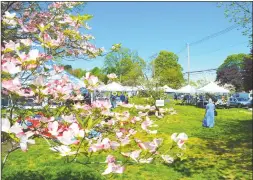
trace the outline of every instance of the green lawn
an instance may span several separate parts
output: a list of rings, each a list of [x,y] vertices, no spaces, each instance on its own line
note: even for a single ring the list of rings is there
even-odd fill
[[[57,154],[52,153],[45,142],[37,140],[37,145],[30,146],[28,152],[24,153],[19,150],[11,154],[2,172],[2,179],[23,179],[27,180],[44,179],[109,179],[152,180],[156,179],[159,180],[168,179],[172,180],[181,179],[192,179],[196,180],[201,179],[252,179],[252,112],[245,109],[218,109],[218,115],[215,120],[215,127],[211,129],[202,128],[202,121],[204,114],[204,109],[197,108],[192,106],[183,106],[171,104],[165,105],[168,107],[174,107],[177,111],[179,115],[168,115],[159,120],[151,117],[159,126],[157,136],[168,138],[173,132],[185,132],[189,137],[187,144],[187,159],[170,165],[158,164],[139,164],[127,165],[125,173],[121,175],[100,176],[105,168],[106,164],[90,164],[89,166],[75,163],[67,163]],[[95,161],[104,161],[106,154],[102,153],[92,159]],[[144,101],[138,100],[138,104]],[[2,151],[6,147],[2,145]]]

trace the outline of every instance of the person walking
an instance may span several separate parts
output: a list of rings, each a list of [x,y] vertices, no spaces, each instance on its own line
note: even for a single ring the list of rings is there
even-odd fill
[[[215,124],[214,120],[215,114],[214,115],[215,107],[215,106],[211,98],[209,98],[209,102],[206,106],[206,109],[204,119],[202,123],[202,126],[205,127],[211,128],[214,127],[214,122]]]

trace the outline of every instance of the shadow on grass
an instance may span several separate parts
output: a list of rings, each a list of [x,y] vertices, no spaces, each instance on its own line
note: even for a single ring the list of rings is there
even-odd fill
[[[190,157],[186,160],[180,162],[176,162],[173,166],[174,169],[181,172],[185,176],[193,178],[197,176],[202,178],[221,179],[247,179],[252,177],[252,119],[247,120],[229,121],[221,121],[217,124],[215,128],[209,129],[200,129],[194,133],[194,136],[203,140],[205,140],[206,143],[198,147],[200,156],[196,157]]]
[[[33,170],[17,171],[13,172],[10,174],[4,174],[4,176],[2,176],[2,179],[14,180],[49,180],[47,179],[54,180],[98,180],[102,179],[101,176],[98,175],[91,171],[80,170],[76,171],[77,170],[74,171],[70,169],[65,169],[64,171],[50,172],[49,171],[47,172]]]

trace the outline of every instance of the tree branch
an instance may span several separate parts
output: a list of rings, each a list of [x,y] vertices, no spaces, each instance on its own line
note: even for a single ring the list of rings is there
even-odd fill
[[[252,13],[247,9],[246,9],[241,5],[237,2],[234,3],[246,12],[248,13]]]
[[[4,160],[3,160],[1,169],[3,170],[5,164],[10,153],[15,151],[16,150],[20,148],[21,147],[14,147],[16,148],[12,148],[9,150],[8,151],[4,158]]]

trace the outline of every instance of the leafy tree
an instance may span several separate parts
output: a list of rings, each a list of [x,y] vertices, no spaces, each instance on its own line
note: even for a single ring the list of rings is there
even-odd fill
[[[183,70],[181,66],[178,62],[178,56],[172,52],[164,51],[160,51],[159,55],[158,56],[154,61],[154,69],[155,67],[154,73],[154,77],[159,79],[159,86],[162,86],[167,85],[173,88],[179,88],[182,84],[184,81],[182,70]]]
[[[100,80],[104,83],[106,83],[108,78],[107,77],[105,73],[102,71],[104,70],[97,67],[94,67],[90,72],[92,73],[90,74],[97,76],[99,79]]]
[[[64,67],[65,68],[63,69],[67,71],[72,70],[72,66],[70,65],[65,65]]]
[[[251,55],[244,58],[243,64],[242,67],[243,71],[242,72],[243,86],[245,91],[249,91],[253,89],[252,84],[252,65],[253,57],[252,59],[253,53],[253,48],[251,51]]]
[[[85,76],[86,72],[87,71],[80,68],[77,69],[73,69],[71,73],[73,75],[77,77],[78,78],[83,78],[81,77]]]
[[[142,91],[139,92],[139,96],[143,97],[147,97],[149,98],[145,101],[148,102],[150,104],[155,105],[156,100],[163,99],[163,100],[166,99],[167,96],[163,89],[162,89],[158,86],[159,80],[160,79],[153,78],[149,78],[147,79],[143,77],[140,77],[139,80],[140,84],[141,85],[139,86],[146,90]],[[156,108],[158,108],[157,106]]]
[[[219,7],[223,6],[224,8],[225,6],[225,15],[228,19],[229,17],[230,22],[233,22],[239,25],[243,28],[243,35],[247,36],[249,37],[250,45],[252,45],[252,2],[223,2],[219,3]]]
[[[189,85],[194,87],[197,88],[198,86],[197,82],[190,80],[189,83]],[[181,85],[185,86],[188,85],[188,80],[185,79],[185,82]]]
[[[142,71],[145,67],[145,61],[141,58],[138,55],[138,53],[127,48],[121,48],[118,52],[114,52],[110,53],[105,57],[104,72],[106,74],[115,73],[119,78],[122,83],[122,84],[127,85],[134,85],[132,86],[139,84],[138,79],[141,76],[143,76],[143,71]]]
[[[197,87],[198,88],[199,88],[203,87],[209,83],[211,82],[205,78],[202,79],[200,79],[196,81]]]
[[[241,53],[239,54],[237,54],[231,55],[227,57],[222,65],[220,65],[216,73],[217,73],[216,81],[218,81],[221,85],[230,84],[234,86],[237,92],[243,90],[242,77],[242,70],[244,58],[248,55]]]

